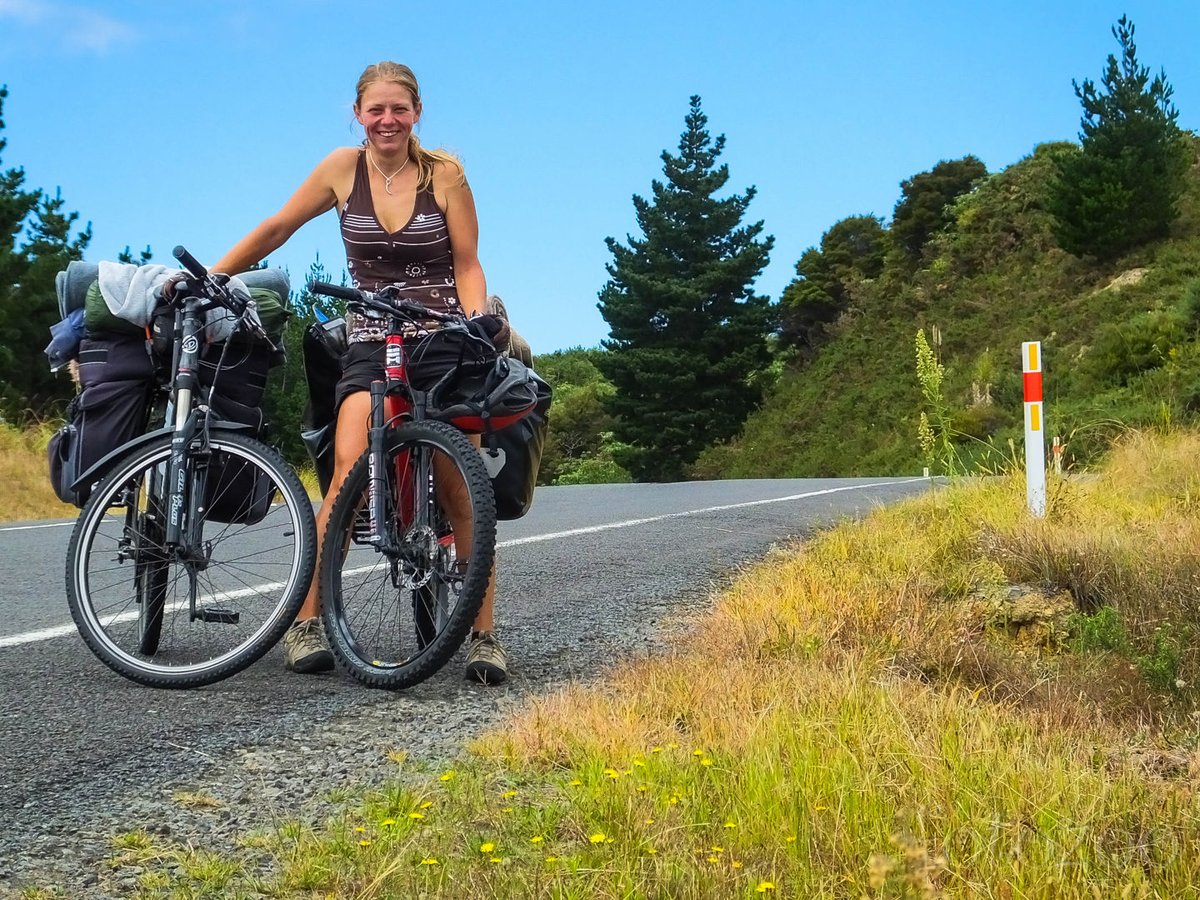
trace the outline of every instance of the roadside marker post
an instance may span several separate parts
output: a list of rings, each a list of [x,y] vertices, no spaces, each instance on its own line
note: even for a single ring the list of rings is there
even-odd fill
[[[1039,518],[1044,517],[1046,506],[1046,483],[1043,402],[1043,375],[1040,342],[1023,342],[1022,347],[1024,393],[1025,453],[1027,489],[1027,504],[1031,514]]]

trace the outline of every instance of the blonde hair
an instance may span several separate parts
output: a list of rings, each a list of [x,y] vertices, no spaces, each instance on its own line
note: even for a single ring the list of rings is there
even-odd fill
[[[415,74],[408,66],[385,60],[367,67],[358,80],[356,89],[355,112],[359,109],[364,92],[371,84],[379,82],[390,82],[405,88],[413,98],[414,105],[418,110],[421,104],[420,93]],[[418,190],[428,189],[432,183],[435,165],[439,162],[446,163],[461,181],[465,184],[465,171],[457,157],[441,149],[429,150],[423,148],[415,132],[409,134],[408,157],[416,164],[418,175],[417,186]]]

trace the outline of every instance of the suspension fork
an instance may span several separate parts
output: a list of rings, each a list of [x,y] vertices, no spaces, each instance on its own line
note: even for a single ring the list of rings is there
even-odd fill
[[[193,407],[193,395],[197,387],[197,375],[199,355],[200,314],[196,303],[188,302],[176,318],[176,336],[181,338],[177,343],[174,389],[172,401],[174,422],[169,460],[167,464],[165,489],[166,513],[165,543],[168,548],[177,548],[182,544],[190,544],[184,536],[184,522],[194,519],[197,491],[188,491],[188,468],[185,463],[188,446],[196,432],[198,417]]]

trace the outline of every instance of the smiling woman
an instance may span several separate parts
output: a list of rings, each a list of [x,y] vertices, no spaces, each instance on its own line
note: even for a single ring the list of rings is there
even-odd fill
[[[424,149],[414,132],[424,110],[415,74],[406,65],[385,61],[367,67],[357,82],[354,113],[365,134],[362,146],[338,148],[321,161],[278,212],[265,219],[212,266],[215,272],[238,274],[281,247],[301,225],[332,209],[337,209],[351,277],[357,289],[374,293],[387,288],[431,311],[430,321],[414,321],[405,339],[432,339],[437,314],[486,315],[486,283],[477,252],[478,224],[474,200],[461,163],[445,151]],[[333,475],[325,497],[331,502],[367,446],[371,382],[383,379],[386,320],[353,310],[346,316],[348,349],[340,361],[342,369],[333,400],[336,416]],[[320,611],[319,579],[315,579],[293,629],[284,639],[287,667],[307,674],[331,669],[335,663],[317,624]],[[507,676],[505,656],[493,634],[493,588],[489,585],[476,620],[467,665],[467,677],[495,685]],[[433,384],[463,362],[460,356],[417,351],[407,358],[407,377],[412,384]],[[494,340],[499,350],[507,349],[509,328],[494,321]],[[323,536],[332,504],[324,501],[317,517],[318,534]],[[457,500],[447,500],[447,512],[453,525],[461,513]]]

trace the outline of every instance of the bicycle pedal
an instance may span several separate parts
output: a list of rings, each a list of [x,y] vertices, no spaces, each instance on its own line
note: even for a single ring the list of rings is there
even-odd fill
[[[240,620],[240,613],[235,611],[221,608],[200,608],[196,613],[195,618],[207,623],[226,624],[238,624]]]

